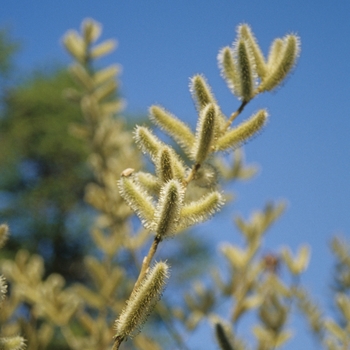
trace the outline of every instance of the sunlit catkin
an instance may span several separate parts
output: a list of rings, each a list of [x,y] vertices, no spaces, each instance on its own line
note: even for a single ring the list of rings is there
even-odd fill
[[[251,117],[251,118],[225,133],[222,137],[217,140],[216,145],[216,149],[221,152],[230,148],[236,148],[245,142],[261,130],[262,128],[267,122],[268,114],[266,110],[261,110]]]
[[[130,336],[134,335],[139,330],[154,307],[156,303],[160,298],[164,287],[169,276],[169,266],[164,262],[158,262],[147,274],[139,287],[132,294],[126,306],[115,323],[115,339],[123,340]]]
[[[217,191],[213,191],[205,195],[198,200],[189,203],[183,206],[181,210],[181,221],[184,226],[188,226],[200,223],[205,221],[209,219],[213,215],[220,210],[220,209],[224,204],[225,200],[223,195]]]
[[[152,203],[152,199],[144,189],[135,181],[129,177],[122,177],[118,182],[120,194],[126,201],[128,204],[137,215],[140,219],[143,225],[148,229],[152,229],[152,224],[154,216],[155,210]]]
[[[184,191],[182,186],[179,181],[175,180],[171,180],[164,185],[161,190],[159,201],[157,206],[155,215],[156,229],[155,229],[157,236],[161,239],[165,238],[176,231],[178,224],[180,215],[180,211],[183,203]]]
[[[163,108],[155,105],[150,108],[150,119],[157,125],[166,132],[188,153],[191,149],[194,143],[195,139],[194,135],[188,126],[182,121],[177,118],[172,114],[167,111]]]
[[[160,150],[164,145],[148,128],[140,126],[137,126],[134,133],[134,137],[137,144],[143,153],[148,153],[151,157],[153,161],[156,160]]]
[[[15,337],[7,338],[0,338],[0,349],[3,350],[21,350],[25,349],[25,342],[23,338],[19,336],[13,336]]]
[[[279,54],[274,56],[274,61],[269,61],[269,69],[268,73],[263,81],[259,87],[259,91],[270,91],[277,87],[287,76],[294,66],[299,55],[300,49],[300,42],[299,38],[295,35],[287,35],[283,40],[284,45],[282,50],[280,50]],[[276,50],[280,47],[276,46]]]
[[[243,39],[248,43],[249,48],[254,58],[255,65],[255,69],[257,73],[260,78],[264,78],[267,72],[267,69],[265,61],[263,54],[249,25],[245,24],[238,26],[238,32]]]
[[[206,80],[203,75],[198,74],[198,75],[193,76],[190,80],[190,90],[191,94],[197,108],[198,112],[200,112],[206,105],[210,103],[217,104],[217,103]]]
[[[193,151],[193,157],[197,164],[201,164],[207,157],[211,149],[214,140],[214,136],[215,124],[217,117],[217,108],[214,104],[210,103],[204,108],[200,114],[200,117],[198,122],[196,136],[196,140],[195,145]]]
[[[277,38],[272,42],[267,59],[267,69],[271,71],[273,66],[280,56],[281,52],[282,51],[284,46],[284,42],[283,39],[279,38]]]
[[[166,182],[174,178],[174,173],[172,165],[171,152],[169,148],[170,147],[165,147],[160,150],[156,165],[156,170],[158,178],[163,182]]]
[[[240,97],[240,90],[241,92],[240,83],[240,79],[238,71],[231,47],[226,47],[219,51],[218,58],[218,62],[222,77],[223,77],[233,94]]]
[[[249,53],[249,48],[245,40],[242,39],[238,41],[236,51],[237,49],[237,55],[238,67],[240,78],[240,89],[241,87],[240,96],[243,101],[247,102],[253,97],[254,93],[254,81],[253,76],[254,72],[253,63]]]

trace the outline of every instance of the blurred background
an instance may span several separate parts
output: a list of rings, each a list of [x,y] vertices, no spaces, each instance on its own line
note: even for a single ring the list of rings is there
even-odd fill
[[[243,23],[250,24],[265,55],[273,39],[294,32],[301,37],[301,55],[293,72],[285,84],[274,93],[261,95],[249,104],[240,118],[247,118],[260,108],[267,108],[270,115],[269,124],[261,134],[244,147],[247,162],[259,164],[259,173],[252,181],[235,184],[227,188],[237,196],[236,200],[209,223],[199,227],[202,237],[214,247],[221,241],[237,242],[238,238],[231,218],[238,213],[247,218],[254,209],[261,209],[269,200],[287,199],[288,210],[271,229],[265,240],[266,254],[288,244],[294,252],[304,242],[313,248],[310,266],[302,278],[302,282],[327,311],[332,309],[329,299],[331,293],[333,261],[329,246],[331,238],[336,234],[350,237],[350,109],[349,105],[350,85],[350,3],[346,1],[243,1],[224,0],[130,1],[98,1],[85,0],[50,2],[44,0],[28,1],[4,1],[0,15],[1,41],[0,67],[2,100],[1,105],[2,119],[10,114],[17,123],[3,122],[1,134],[1,150],[0,201],[1,219],[9,222],[15,239],[11,243],[14,250],[22,244],[47,256],[63,256],[70,266],[59,266],[59,261],[51,261],[51,269],[74,272],[71,261],[79,263],[86,247],[81,246],[81,235],[89,226],[89,209],[83,202],[83,188],[92,175],[82,162],[88,152],[75,140],[61,142],[68,122],[80,118],[77,107],[67,104],[61,109],[63,102],[48,96],[59,96],[63,88],[74,84],[63,69],[71,62],[60,41],[68,29],[78,29],[83,18],[90,17],[103,24],[103,38],[117,38],[119,45],[117,51],[100,64],[119,62],[123,68],[120,93],[127,103],[124,115],[128,123],[147,116],[148,108],[156,102],[194,127],[197,116],[188,88],[189,78],[198,72],[205,75],[223,111],[228,115],[240,105],[231,93],[220,76],[216,58],[219,49],[234,42],[236,25]],[[286,345],[286,349],[308,349],[316,346],[307,335],[307,325],[296,316],[290,324],[296,336]],[[212,333],[204,323],[188,341],[188,346],[194,349],[212,342]],[[45,125],[58,110],[63,117],[45,138],[38,137],[47,130]],[[62,187],[52,184],[64,168],[75,168],[72,177],[60,182]],[[34,114],[39,123],[25,124],[25,115]],[[58,147],[62,148],[61,157],[51,164]],[[35,162],[35,152],[41,152],[45,161]],[[54,234],[64,231],[65,237]],[[47,240],[41,235],[50,232]]]

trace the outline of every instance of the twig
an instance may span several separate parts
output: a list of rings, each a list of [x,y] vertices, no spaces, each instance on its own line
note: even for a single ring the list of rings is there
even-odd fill
[[[238,116],[243,110],[246,105],[249,101],[243,101],[238,109],[233,113],[232,113],[223,130],[223,133],[227,132],[226,131],[232,123]]]

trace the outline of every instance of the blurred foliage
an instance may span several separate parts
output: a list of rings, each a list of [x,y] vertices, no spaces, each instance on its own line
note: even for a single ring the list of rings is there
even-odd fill
[[[89,149],[68,133],[69,124],[81,118],[81,113],[78,107],[71,104],[63,96],[63,90],[74,85],[71,77],[64,69],[58,68],[49,72],[35,72],[25,81],[6,90],[2,100],[3,111],[0,121],[0,136],[1,142],[0,165],[3,170],[0,176],[0,195],[1,201],[0,214],[2,218],[11,224],[13,234],[6,250],[16,251],[21,245],[32,252],[38,252],[46,258],[49,271],[56,271],[66,276],[79,274],[78,268],[85,248],[80,238],[85,232],[89,222],[88,216],[91,211],[83,201],[84,187],[92,175],[85,163]]]
[[[5,27],[0,30],[0,76],[3,78],[7,78],[11,73],[14,67],[13,62],[13,57],[15,53],[19,50],[20,44],[16,40],[12,38],[10,33]]]

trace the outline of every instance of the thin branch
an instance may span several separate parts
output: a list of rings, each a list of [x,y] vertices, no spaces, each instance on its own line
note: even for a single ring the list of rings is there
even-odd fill
[[[249,101],[243,101],[238,109],[233,113],[232,113],[223,130],[223,133],[227,132],[226,131],[232,123],[239,115],[243,110],[246,105]]]
[[[142,281],[149,269],[150,265],[157,250],[158,245],[161,241],[161,237],[158,235],[156,235],[150,248],[148,254],[144,257],[141,268],[140,273],[136,282],[133,289],[132,294],[136,291]]]

